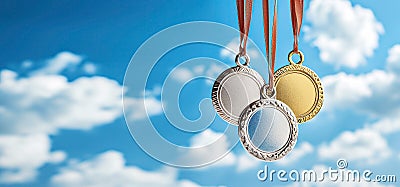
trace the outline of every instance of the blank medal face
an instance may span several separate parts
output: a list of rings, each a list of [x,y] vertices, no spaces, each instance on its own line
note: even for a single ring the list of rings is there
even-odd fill
[[[289,126],[290,126],[288,121],[284,114],[280,112],[274,108],[269,107],[267,108],[263,108],[253,114],[249,121],[248,128],[248,132],[251,142],[258,148],[267,152],[272,152],[277,150],[283,147],[286,143],[289,138],[290,130]]]
[[[290,64],[292,65],[285,66],[281,68],[275,72],[276,90],[276,98],[281,101],[288,105],[293,111],[297,117],[298,123],[302,123],[311,119],[319,112],[322,106],[323,98],[323,89],[320,80],[316,74],[310,69],[301,65],[295,64]]]
[[[218,114],[226,121],[237,126],[239,117],[244,108],[253,102],[261,98],[261,94],[260,93],[261,87],[265,84],[263,78],[258,73],[251,69],[246,67],[237,66],[232,68],[225,70],[217,79],[214,84],[212,92],[212,98],[213,104]]]
[[[267,161],[272,161],[277,160],[283,157],[292,150],[297,140],[297,123],[295,115],[286,104],[274,99],[262,99],[252,103],[247,107],[245,109],[241,115],[239,126],[239,134],[241,142],[247,151],[252,155],[260,159]]]

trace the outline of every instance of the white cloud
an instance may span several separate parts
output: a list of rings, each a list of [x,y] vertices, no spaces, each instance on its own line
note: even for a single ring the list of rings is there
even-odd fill
[[[22,62],[21,67],[25,69],[28,69],[32,67],[33,66],[33,62],[29,60],[26,60]]]
[[[220,52],[220,56],[223,58],[228,58],[232,60],[233,61],[238,53],[239,47],[239,38],[235,38],[227,44]],[[246,50],[249,56],[254,59],[259,58],[259,54],[256,49],[255,49],[252,47],[250,42],[248,42],[247,50]]]
[[[389,56],[387,59],[386,69],[382,70],[376,70],[363,74],[358,75],[352,74],[340,73],[323,77],[322,80],[324,87],[325,96],[324,110],[332,112],[332,110],[344,109],[356,111],[360,113],[366,114],[370,117],[378,118],[379,121],[386,121],[385,123],[391,123],[387,121],[389,120],[395,121],[400,111],[400,92],[397,90],[400,86],[400,70],[400,61],[396,61],[397,49],[400,45],[396,45],[389,50]],[[392,126],[399,123],[393,122]]]
[[[220,156],[225,155],[224,157],[217,161],[203,168],[206,169],[212,167],[216,167],[229,166],[235,164],[237,159],[235,155],[231,152],[230,152],[228,139],[225,134],[216,132],[210,129],[207,129],[202,132],[193,136],[190,140],[190,147],[196,148],[197,147],[203,147],[203,149],[194,149],[188,152],[181,158],[182,162],[186,162],[190,163],[192,159],[200,163],[205,163],[220,155]]]
[[[368,125],[371,129],[382,134],[389,134],[398,133],[400,130],[400,119],[395,117],[393,118],[384,118],[370,125]]]
[[[97,68],[95,64],[88,62],[83,65],[83,69],[86,73],[91,74],[95,74],[97,70]]]
[[[396,74],[381,70],[375,70],[366,74],[357,75],[341,73],[324,77],[322,80],[326,96],[325,108],[326,110],[341,109],[357,109],[357,111],[361,111],[374,116],[378,116],[382,114],[395,113],[398,111],[388,111],[389,108],[391,110],[397,107],[400,102],[399,95],[395,92],[390,93],[396,85],[400,85]]]
[[[163,112],[162,103],[160,100],[153,96],[147,96],[149,97],[137,98],[127,98],[129,97],[124,98],[125,112],[126,116],[128,120],[138,120],[143,119],[149,116],[159,115]]]
[[[392,63],[399,63],[400,61],[400,44],[396,44],[398,45],[394,45],[388,52],[389,56],[388,54],[387,62]]]
[[[49,59],[45,62],[47,63],[45,67],[33,72],[34,76],[39,74],[41,75],[56,74],[60,73],[64,70],[69,66],[73,66],[77,65],[82,62],[83,58],[82,56],[74,54],[70,52],[66,51],[58,53],[54,58]]]
[[[173,79],[183,82],[185,82],[193,78],[196,75],[193,72],[186,68],[176,68],[173,72],[171,76],[172,76]],[[196,69],[198,69],[197,67]]]
[[[377,163],[389,157],[393,151],[389,149],[388,143],[384,136],[400,132],[400,121],[398,117],[400,110],[400,93],[397,91],[400,86],[400,77],[397,71],[400,66],[400,62],[398,56],[399,45],[396,45],[389,50],[389,56],[387,60],[386,70],[375,70],[365,74],[357,75],[341,73],[334,75],[327,76],[322,79],[326,96],[326,100],[325,107],[326,111],[339,110],[347,110],[356,111],[361,114],[365,114],[376,122],[366,124],[364,128],[351,132],[347,131],[343,133],[328,145],[324,144],[318,148],[319,156],[325,159],[336,159],[342,157],[351,160],[355,160],[369,164]]]
[[[392,153],[388,145],[386,140],[377,132],[368,128],[360,129],[354,132],[346,131],[339,135],[338,137],[328,144],[323,144],[319,146],[318,151],[319,158],[331,160],[336,160],[339,158],[343,158],[349,161],[356,161],[363,164],[375,164],[380,162],[384,160],[389,157]]]
[[[51,151],[51,142],[48,135],[57,133],[61,129],[88,130],[100,125],[108,124],[122,115],[122,87],[116,81],[103,77],[96,76],[92,77],[80,77],[70,82],[65,76],[56,75],[69,66],[79,64],[83,58],[69,52],[61,52],[51,59],[47,60],[47,66],[32,73],[27,77],[21,77],[15,72],[8,70],[0,70],[0,96],[2,100],[0,111],[0,182],[5,183],[21,183],[35,180],[39,169],[47,163],[57,163],[65,160],[66,154],[61,151]],[[28,61],[23,63],[23,68],[30,68],[34,62]]]
[[[0,96],[3,102],[0,108],[0,156],[0,182],[7,183],[20,183],[35,180],[38,173],[38,169],[47,163],[59,162],[65,159],[65,153],[60,151],[50,152],[51,146],[48,134],[55,134],[61,129],[88,130],[97,126],[110,123],[122,115],[122,86],[114,80],[99,76],[89,77],[81,77],[69,81],[66,76],[56,75],[71,65],[77,65],[82,61],[81,57],[68,52],[62,52],[55,57],[47,61],[47,66],[32,73],[27,77],[21,77],[11,70],[0,70]],[[150,95],[160,91],[159,87],[145,94],[151,98],[145,101],[148,107],[148,113],[153,114],[159,113],[161,107],[156,107],[159,101]],[[87,73],[94,73],[94,67],[83,67]],[[125,98],[137,102],[137,98]],[[183,180],[180,184],[187,184]],[[32,158],[26,155],[33,155]]]
[[[4,171],[0,175],[0,183],[19,183],[28,182],[34,180],[38,173],[38,169],[47,163],[57,163],[63,161],[67,155],[61,151],[50,151],[51,147],[50,139],[47,135],[41,134],[33,134],[31,135],[0,135],[0,166]]]
[[[225,69],[225,67],[216,64],[212,64],[210,65],[197,65],[191,68],[181,67],[176,68],[172,71],[171,78],[182,83],[185,83],[190,80],[197,77],[204,77],[204,76],[208,78],[207,80],[215,80],[221,72],[222,73]],[[214,82],[212,81],[210,82],[206,82],[212,84]]]
[[[387,62],[388,63],[387,67],[389,71],[399,73],[400,71],[400,44],[396,44],[398,45],[394,45],[390,50],[389,48]]]
[[[158,187],[195,187],[199,185],[187,180],[177,180],[177,170],[173,168],[165,166],[164,168],[158,171],[145,171],[139,168],[132,166],[127,166],[125,160],[120,152],[112,151],[108,151],[99,155],[93,159],[75,163],[71,163],[66,167],[61,169],[60,173],[52,177],[51,182],[54,186],[67,187],[73,186],[76,187],[94,187],[109,186],[128,187],[135,186]]]
[[[158,115],[163,113],[163,104],[165,108],[165,103],[161,103],[163,102],[158,98],[160,96],[161,92],[161,87],[157,86],[152,89],[146,90],[145,90],[140,97],[124,97],[124,109],[125,117],[130,121],[140,120],[150,116],[153,116]]]
[[[205,167],[204,169],[206,169],[212,167],[218,167],[231,166],[235,164],[240,164],[238,158],[234,153],[230,152],[227,154],[221,159],[212,164]]]
[[[206,149],[189,151],[186,155],[183,155],[182,160],[188,160],[189,163],[191,159],[196,161],[203,160],[206,162],[219,155],[226,155],[219,160],[215,162],[198,169],[203,170],[212,168],[234,166],[237,172],[243,172],[258,166],[261,162],[257,159],[250,155],[246,153],[238,155],[232,152],[229,148],[229,141],[226,135],[222,133],[215,132],[211,129],[207,129],[202,132],[194,136],[190,140],[190,147],[202,147]],[[216,140],[221,139],[218,141]]]
[[[313,152],[314,150],[313,146],[309,143],[307,142],[305,142],[301,144],[296,146],[289,154],[282,159],[276,162],[279,165],[283,165],[285,166],[293,164],[298,162],[302,159],[307,155]]]
[[[63,52],[48,61],[48,66],[35,72],[28,77],[19,77],[17,73],[7,70],[0,70],[0,96],[2,99],[2,104],[0,107],[0,152],[0,168],[3,170],[0,176],[0,182],[7,183],[21,183],[35,180],[39,169],[47,163],[56,163],[64,160],[66,156],[64,152],[59,151],[51,152],[51,145],[48,134],[54,134],[61,129],[74,129],[85,130],[90,129],[96,126],[103,125],[113,121],[122,114],[121,99],[121,92],[122,88],[116,81],[108,79],[104,77],[81,77],[70,82],[63,76],[55,74],[60,72],[70,64],[77,63],[81,61],[80,57],[71,53]]]
[[[237,157],[237,171],[239,172],[243,172],[249,170],[258,166],[262,161],[261,161],[249,154],[245,153],[246,154],[242,154]]]
[[[113,121],[122,114],[121,95],[122,88],[116,81],[103,77],[81,77],[69,83],[65,76],[55,75],[40,75],[29,77],[19,78],[15,72],[4,70],[0,72],[1,81],[0,82],[0,95],[4,102],[0,110],[0,117],[2,120],[0,127],[2,133],[23,133],[27,134],[34,133],[55,133],[60,129],[76,129],[85,130],[90,129],[96,126],[107,124]]]
[[[379,35],[384,34],[384,29],[381,23],[377,21],[373,13],[370,9],[364,8],[359,5],[353,6],[349,0],[332,0],[328,1],[324,0],[312,0],[310,3],[310,7],[306,13],[306,17],[311,25],[305,27],[305,39],[311,41],[320,51],[320,57],[323,62],[329,63],[339,67],[343,66],[347,67],[354,68],[366,63],[366,58],[372,56],[379,43]]]

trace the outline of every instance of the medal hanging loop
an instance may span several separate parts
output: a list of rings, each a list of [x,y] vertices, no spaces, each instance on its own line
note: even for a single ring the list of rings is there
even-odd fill
[[[241,67],[245,67],[249,65],[250,63],[250,57],[246,54],[242,56],[243,55],[238,54],[237,56],[236,54],[235,61],[236,65],[240,66]],[[240,58],[243,57],[245,58],[245,62],[243,64],[240,62]]]
[[[301,55],[300,56],[301,59],[302,57],[301,53],[298,48],[299,38],[302,22],[303,18],[303,14],[304,0],[290,0],[290,6],[292,25],[294,41],[292,53]]]
[[[302,52],[301,51],[297,51],[297,53],[299,56],[300,60],[298,62],[294,62],[292,58],[295,53],[296,55],[296,52],[295,51],[291,51],[288,56],[288,60],[290,64],[291,65],[295,64],[302,65],[302,64],[304,61],[304,56]]]
[[[269,80],[268,87],[265,88],[268,90],[262,90],[265,92],[264,97],[266,94],[269,98],[275,94],[274,75],[274,70],[276,55],[276,49],[277,27],[277,0],[274,0],[274,8],[273,17],[272,32],[271,45],[270,47],[269,26],[269,1],[267,0],[263,0],[263,12],[264,30],[265,48],[266,54],[266,58],[268,62],[268,66]]]
[[[241,57],[245,57],[246,62],[242,65],[246,66],[250,64],[250,59],[247,54],[246,50],[247,46],[248,36],[250,25],[252,14],[252,12],[253,0],[246,0],[246,4],[244,0],[237,0],[236,3],[237,5],[238,19],[240,34],[240,39],[239,52],[236,57],[235,61],[237,65],[241,65],[240,61],[239,61]]]

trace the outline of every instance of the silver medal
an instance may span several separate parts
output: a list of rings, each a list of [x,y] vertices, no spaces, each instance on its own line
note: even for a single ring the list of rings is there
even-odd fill
[[[240,55],[237,55],[235,59],[237,66],[228,69],[219,75],[215,82],[213,86],[212,93],[212,102],[215,109],[222,119],[223,119],[229,123],[236,125],[238,125],[238,121],[241,113],[246,106],[255,101],[261,99],[260,91],[264,84],[265,86],[265,81],[259,73],[252,69],[248,67],[250,62],[250,58],[246,55],[244,56],[246,60],[244,64],[240,64]]]
[[[245,108],[241,114],[240,117],[238,133],[241,141],[245,149],[252,155],[264,161],[274,161],[282,158],[291,151],[297,141],[298,133],[298,126],[296,118],[293,112],[287,105],[271,96],[268,98],[264,97],[263,93],[263,98],[252,103]],[[273,95],[275,95],[275,91],[273,91]]]

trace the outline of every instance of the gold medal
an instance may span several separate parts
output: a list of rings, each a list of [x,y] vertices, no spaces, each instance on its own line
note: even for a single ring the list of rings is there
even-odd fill
[[[316,73],[310,69],[302,65],[304,58],[303,54],[299,51],[297,52],[300,57],[300,61],[296,63],[293,62],[292,57],[295,52],[293,51],[289,53],[288,58],[290,64],[283,67],[277,70],[274,75],[276,87],[276,98],[286,104],[291,108],[295,115],[299,124],[307,121],[313,118],[320,110],[322,106],[323,102],[323,88],[320,79]]]

